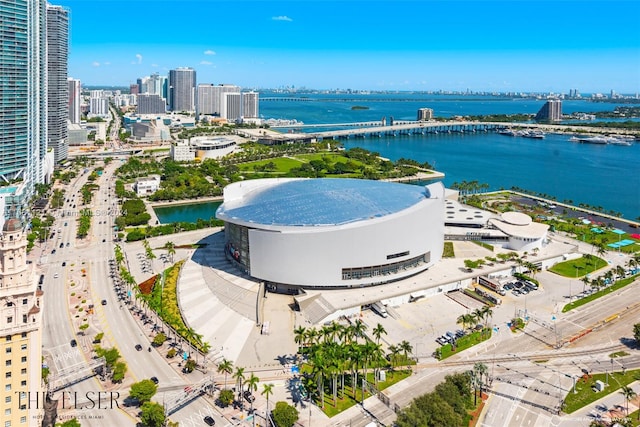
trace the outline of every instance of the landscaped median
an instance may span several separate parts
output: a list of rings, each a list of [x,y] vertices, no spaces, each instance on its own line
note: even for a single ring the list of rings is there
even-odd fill
[[[492,328],[484,328],[481,330],[472,332],[457,339],[455,350],[450,342],[436,349],[435,355],[438,360],[443,360],[462,351],[478,344],[491,338],[492,332]]]
[[[149,306],[153,310],[182,337],[197,348],[204,353],[208,352],[210,347],[209,343],[202,341],[202,336],[196,333],[193,329],[186,326],[182,317],[177,300],[177,284],[181,268],[185,261],[183,260],[165,270],[161,275],[157,275],[150,293],[146,282],[143,282],[140,286],[141,297]]]
[[[565,398],[563,408],[563,412],[570,414],[610,394],[615,392],[637,380],[640,375],[640,370],[627,370],[624,374],[621,372],[592,374],[576,380],[576,393],[570,390]],[[608,384],[603,391],[596,391],[596,380],[606,384],[608,379]]]
[[[623,279],[617,281],[612,285],[585,297],[577,300],[565,305],[562,310],[563,313],[588,303],[599,298],[609,294],[626,286],[634,281],[640,275],[636,273],[636,275]]]

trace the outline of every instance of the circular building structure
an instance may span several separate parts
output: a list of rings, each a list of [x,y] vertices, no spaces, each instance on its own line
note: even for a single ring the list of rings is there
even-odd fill
[[[357,179],[264,179],[236,182],[224,188],[224,203],[217,209],[216,216],[225,222],[225,255],[255,278],[266,282],[269,289],[295,293],[298,288],[344,288],[370,286],[402,279],[425,270],[441,259],[444,241],[444,188],[441,182],[423,186]]]
[[[527,251],[541,248],[544,242],[547,238],[547,233],[549,226],[545,224],[534,222],[529,215],[519,212],[503,212],[499,218],[493,218],[488,221],[491,225],[505,234],[508,238],[507,248],[519,251]]]

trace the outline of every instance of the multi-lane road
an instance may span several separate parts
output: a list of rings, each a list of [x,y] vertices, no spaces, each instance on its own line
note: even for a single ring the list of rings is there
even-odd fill
[[[46,362],[50,364],[53,376],[62,370],[78,370],[86,367],[95,355],[91,342],[97,332],[104,332],[103,347],[116,347],[129,368],[124,386],[119,387],[95,377],[67,386],[53,397],[61,397],[63,393],[77,393],[78,407],[87,402],[85,395],[102,391],[113,391],[120,406],[124,408],[124,401],[128,393],[127,384],[155,376],[159,381],[158,399],[165,391],[174,392],[183,388],[192,381],[174,370],[160,354],[153,349],[149,350],[149,332],[145,331],[115,294],[113,282],[109,275],[109,259],[114,258],[113,224],[118,213],[113,192],[114,182],[113,173],[118,164],[109,164],[99,179],[100,189],[96,191],[89,207],[93,214],[90,236],[76,240],[77,220],[80,210],[87,206],[81,206],[80,188],[86,183],[88,174],[82,174],[66,188],[64,208],[58,210],[54,229],[56,235],[42,247],[35,249],[40,271],[45,277],[43,288],[45,292],[44,305],[43,345]],[[83,426],[126,425],[135,425],[136,421],[127,411],[115,408],[101,409],[95,408],[71,411],[67,416],[77,416]],[[93,314],[78,313],[69,303],[71,291],[81,292],[87,289],[84,306],[93,305]],[[204,401],[191,405],[190,411],[208,413],[213,412]],[[77,313],[91,325],[85,335],[78,330],[79,321],[75,317]],[[184,418],[184,414],[177,413],[171,418]],[[142,351],[135,350],[138,343],[143,347]],[[70,282],[75,282],[75,287],[71,290]],[[72,346],[71,340],[77,341],[77,346]],[[85,270],[86,277],[82,277],[81,269]]]

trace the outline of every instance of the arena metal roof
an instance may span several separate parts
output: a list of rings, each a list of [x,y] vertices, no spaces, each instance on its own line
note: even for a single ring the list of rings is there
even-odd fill
[[[246,193],[238,202],[225,203],[218,208],[216,215],[226,219],[235,219],[256,224],[290,226],[324,226],[345,224],[389,215],[408,208],[429,197],[428,191],[423,186],[357,179],[328,179],[308,179],[287,181]]]

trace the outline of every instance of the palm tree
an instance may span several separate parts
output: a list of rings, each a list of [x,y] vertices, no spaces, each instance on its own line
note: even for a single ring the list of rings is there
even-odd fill
[[[488,325],[489,318],[492,318],[493,312],[491,308],[487,305],[485,305],[480,309],[481,313],[481,317],[484,321],[485,323],[484,325],[486,329]]]
[[[376,343],[379,344],[382,335],[386,335],[388,333],[387,332],[384,328],[379,322],[377,325],[372,331],[373,336],[376,338]]]
[[[364,332],[366,331],[367,327],[360,319],[356,319],[353,326],[353,330],[355,342],[357,343],[358,338],[363,337],[364,337]]]
[[[263,389],[261,393],[261,395],[265,396],[267,403],[267,410],[266,408],[267,419],[269,416],[269,396],[273,393],[273,389],[274,385],[270,383],[266,384],[263,384]]]
[[[583,283],[583,293],[585,289],[585,287],[590,285],[590,278],[585,275],[580,279]]]
[[[485,316],[485,312],[481,309],[475,309],[472,313],[472,314],[477,321],[480,322],[484,321]]]
[[[392,371],[395,366],[397,360],[397,356],[400,352],[401,351],[398,347],[394,345],[389,345],[388,349],[390,353],[390,360],[392,369]]]
[[[348,346],[349,363],[351,370],[351,375],[353,391],[353,398],[355,401],[356,396],[358,381],[358,375],[360,363],[363,356],[361,347],[356,343],[351,343],[349,347]]]
[[[258,377],[254,375],[252,371],[251,375],[247,381],[246,380],[247,390],[251,393],[257,391],[259,381],[260,381]],[[251,413],[253,413],[253,403],[254,399],[250,399],[251,407]]]
[[[399,348],[404,354],[406,362],[408,363],[408,354],[412,352],[413,351],[413,347],[412,346],[407,340],[403,340],[399,345]]]
[[[474,364],[473,375],[477,382],[476,383],[479,387],[480,395],[482,396],[483,385],[483,381],[482,376],[488,374],[488,370],[487,366],[482,363],[478,362]],[[474,395],[474,406],[477,402],[477,389]]]
[[[243,407],[243,403],[241,393],[242,395],[242,383],[245,378],[244,373],[245,368],[241,367],[236,367],[236,371],[233,375],[233,377],[236,381],[238,393],[238,399],[241,403],[241,407]]]
[[[306,335],[306,328],[302,326],[300,326],[294,329],[294,340],[296,344],[300,347],[304,345],[304,343]]]
[[[230,360],[224,359],[223,359],[221,363],[218,365],[217,372],[220,373],[224,373],[225,375],[225,390],[227,387],[227,375],[233,373],[233,364]]]
[[[175,244],[171,241],[167,241],[164,246],[165,247],[163,248],[167,250],[167,254],[171,257],[171,262],[172,264],[174,260],[174,256],[176,252],[175,248]]]
[[[627,417],[629,414],[629,401],[637,396],[636,392],[630,387],[628,386],[623,386],[621,389],[620,394],[622,394],[625,399],[626,407],[626,411]]]

